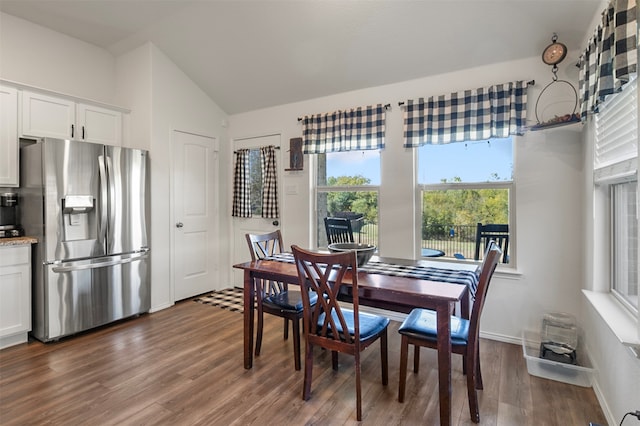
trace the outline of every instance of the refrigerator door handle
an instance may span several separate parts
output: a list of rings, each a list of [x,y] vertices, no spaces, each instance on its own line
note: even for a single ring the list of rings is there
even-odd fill
[[[100,198],[101,202],[100,207],[100,240],[104,245],[105,243],[107,228],[107,206],[108,186],[105,162],[103,154],[98,157],[99,170],[100,184]]]
[[[57,264],[52,267],[52,271],[57,273],[99,268],[123,264],[129,263],[148,256],[148,251],[138,252],[119,256],[116,258],[112,257],[95,259],[90,261],[83,261],[63,263]]]
[[[116,211],[115,207],[116,203],[115,197],[116,193],[114,181],[116,179],[120,179],[120,176],[116,177],[111,157],[107,155],[105,158],[106,162],[107,179],[109,200],[109,205],[108,218],[110,226],[116,226],[118,229],[120,224],[116,224],[116,216],[115,218]],[[111,232],[116,231],[113,228]]]

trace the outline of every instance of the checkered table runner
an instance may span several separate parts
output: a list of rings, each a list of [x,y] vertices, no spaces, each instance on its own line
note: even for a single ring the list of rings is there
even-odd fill
[[[478,283],[478,268],[476,271],[460,270],[422,266],[417,265],[413,266],[402,265],[370,260],[367,264],[359,268],[362,271],[369,273],[381,274],[406,277],[457,284],[467,285],[471,291],[471,293],[475,295]],[[269,260],[273,260],[283,262],[294,263],[294,258],[292,253],[280,253],[267,258]]]

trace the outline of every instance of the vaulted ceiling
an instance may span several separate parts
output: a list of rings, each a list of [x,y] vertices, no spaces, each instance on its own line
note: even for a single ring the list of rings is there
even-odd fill
[[[232,114],[473,67],[540,55],[555,31],[570,50],[579,51],[592,30],[591,21],[604,6],[602,0],[339,0],[236,0],[0,0],[0,11],[44,26],[103,48],[117,56],[150,40],[173,61],[227,113]]]

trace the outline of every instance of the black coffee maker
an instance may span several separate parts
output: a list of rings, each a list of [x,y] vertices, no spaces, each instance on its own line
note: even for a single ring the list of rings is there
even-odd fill
[[[0,238],[16,237],[24,235],[24,230],[20,227],[18,217],[18,197],[17,193],[7,193],[9,192],[0,194]]]

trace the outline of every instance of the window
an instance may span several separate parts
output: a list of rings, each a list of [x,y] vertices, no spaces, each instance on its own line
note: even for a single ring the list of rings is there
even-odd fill
[[[317,209],[317,247],[327,247],[327,240],[324,225],[324,217],[346,217],[351,219],[355,242],[378,245],[378,196],[380,181],[380,150],[376,150],[337,152],[317,155]]]
[[[609,192],[610,222],[604,225],[609,227],[611,246],[609,268],[611,280],[611,293],[617,298],[631,311],[637,314],[639,306],[638,297],[638,261],[637,160],[638,153],[637,138],[638,117],[637,112],[637,79],[624,86],[621,93],[609,96],[601,106],[600,111],[595,117],[594,182],[596,186],[595,190],[604,190]]]
[[[637,201],[637,181],[611,185],[612,219],[612,292],[633,311],[637,311],[638,307],[638,236]]]
[[[475,252],[477,224],[510,224],[512,215],[513,165],[512,138],[421,146],[418,150],[418,182],[421,194],[422,206],[420,226],[421,253],[427,254],[427,249],[439,250],[445,253],[445,257],[453,259],[474,259]],[[513,258],[508,255],[514,245],[510,242],[506,261],[513,264]],[[483,250],[479,250],[482,259]]]
[[[249,177],[251,196],[251,211],[253,217],[260,217],[262,214],[262,170],[260,152],[260,148],[249,149]]]

